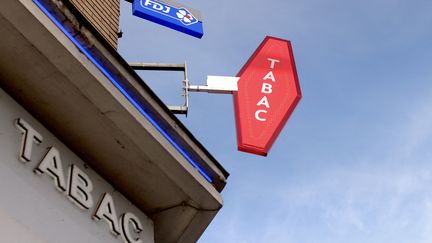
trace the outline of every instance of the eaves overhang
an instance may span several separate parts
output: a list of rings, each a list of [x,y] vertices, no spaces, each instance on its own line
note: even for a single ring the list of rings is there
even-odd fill
[[[196,241],[221,207],[223,202],[220,193],[225,184],[228,174],[223,168],[167,108],[111,46],[105,42],[68,2],[45,0],[1,0],[0,6],[0,87],[5,90],[94,169],[142,210],[154,221],[156,242],[192,242]]]

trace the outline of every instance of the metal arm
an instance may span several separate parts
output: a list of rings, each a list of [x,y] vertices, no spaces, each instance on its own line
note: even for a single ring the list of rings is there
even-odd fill
[[[207,85],[189,85],[189,91],[198,92],[218,93],[219,94],[231,94],[236,91],[238,90],[237,83],[239,79],[238,77],[216,76],[208,76],[207,79]]]
[[[151,63],[128,63],[134,70],[161,71],[184,71],[184,78],[182,82],[183,90],[183,94],[182,94],[185,98],[184,104],[180,106],[167,106],[174,114],[183,114],[187,115],[189,102],[189,92],[203,92],[223,94],[231,94],[238,90],[237,85],[239,78],[237,77],[215,76],[207,76],[207,85],[191,85],[189,84],[187,67],[186,63],[182,64],[173,64]]]
[[[179,106],[168,106],[169,109],[175,114],[183,114],[187,115],[189,102],[188,93],[189,82],[187,74],[187,67],[186,62],[183,64],[174,64],[152,63],[129,63],[130,66],[135,70],[159,71],[183,71],[184,75],[184,78],[182,82],[183,88],[183,94],[181,94],[185,97],[185,101],[183,105]]]

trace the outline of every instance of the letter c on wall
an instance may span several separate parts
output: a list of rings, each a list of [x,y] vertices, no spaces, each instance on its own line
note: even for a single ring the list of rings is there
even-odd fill
[[[121,220],[122,235],[127,243],[142,243],[142,240],[137,237],[135,239],[132,235],[132,229],[131,231],[130,226],[131,224],[135,233],[135,234],[139,234],[143,229],[143,227],[141,223],[137,217],[133,214],[129,212],[124,214],[122,214],[120,222]]]

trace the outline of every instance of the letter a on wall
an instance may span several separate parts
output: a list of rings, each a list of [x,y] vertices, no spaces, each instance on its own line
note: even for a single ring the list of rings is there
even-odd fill
[[[233,93],[234,101],[237,135],[238,150],[246,152],[266,156],[279,134],[301,98],[301,93],[291,45],[289,41],[273,37],[267,36],[237,75],[240,78],[238,82],[238,91]]]

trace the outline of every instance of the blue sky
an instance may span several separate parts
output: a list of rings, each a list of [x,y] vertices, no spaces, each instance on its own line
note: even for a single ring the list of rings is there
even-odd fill
[[[329,0],[209,1],[187,0],[182,2],[202,11],[205,36],[200,40],[132,16],[130,4],[122,0],[121,27],[124,33],[119,50],[127,61],[181,63],[187,60],[191,84],[204,84],[207,75],[235,75],[267,34],[292,41],[303,97],[299,105],[266,158],[237,152],[232,100],[230,95],[191,94],[189,116],[180,118],[191,131],[231,174],[223,194],[224,206],[199,241],[203,243],[385,243],[432,243],[432,2],[419,0],[403,1],[398,0],[354,1]],[[169,104],[181,104],[181,73],[175,74],[139,72],[145,81]]]

